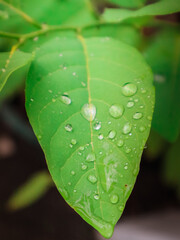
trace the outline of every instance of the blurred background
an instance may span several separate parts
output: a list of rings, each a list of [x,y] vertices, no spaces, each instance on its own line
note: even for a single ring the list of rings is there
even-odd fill
[[[64,201],[55,187],[48,172],[44,155],[29,124],[26,114],[24,104],[25,99],[24,94],[25,70],[19,69],[14,76],[12,75],[6,86],[0,94],[0,218],[0,240],[57,240],[61,239],[72,240],[100,240],[104,239],[94,230],[77,214]],[[141,40],[131,32],[129,26],[125,25],[123,37],[119,36],[121,40],[131,43],[131,36],[136,39],[132,43],[143,53],[147,61],[151,66],[155,74],[154,83],[156,87],[156,101],[155,116],[153,120],[153,127],[150,136],[143,153],[140,170],[134,189],[128,201],[122,217],[116,227],[112,240],[180,240],[180,138],[171,136],[169,133],[162,134],[163,129],[158,132],[158,123],[156,117],[159,116],[159,107],[165,101],[167,88],[166,84],[172,76],[173,61],[171,56],[174,51],[173,45],[175,37],[180,36],[179,26],[180,18],[180,14],[174,14],[156,19],[163,28],[151,26],[142,26],[138,28],[138,33],[141,38]],[[0,38],[0,42],[1,52],[9,51],[9,42]],[[105,6],[116,7],[115,5],[98,1],[97,10],[101,11]],[[180,83],[180,69],[175,77]],[[176,114],[180,114],[180,108],[176,110]],[[164,113],[167,109],[162,109],[162,118]],[[177,107],[178,106],[180,99],[176,99]],[[165,87],[159,87],[165,82]],[[8,84],[13,80],[14,85]],[[173,125],[171,125],[169,130],[173,129]],[[5,10],[0,8],[0,13]],[[178,64],[180,64],[180,58],[178,58]],[[170,28],[174,26],[174,31]],[[88,31],[85,35],[89,35]]]

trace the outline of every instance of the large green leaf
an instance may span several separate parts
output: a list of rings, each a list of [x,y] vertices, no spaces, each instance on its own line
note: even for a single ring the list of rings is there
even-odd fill
[[[19,51],[12,52],[14,51],[10,52],[0,53],[0,92],[4,86],[5,85],[8,78],[13,72],[28,64],[32,59],[32,54],[28,53],[26,53]]]
[[[106,22],[120,22],[126,20],[126,19],[144,17],[148,16],[165,15],[174,13],[180,11],[180,1],[178,0],[162,0],[164,1],[160,1],[153,4],[150,4],[137,10],[117,9],[106,9],[102,17],[103,17]]]
[[[90,224],[94,227],[105,237],[111,237],[115,225],[121,215],[125,205],[134,185],[139,169],[140,160],[144,145],[148,137],[154,104],[154,89],[152,85],[152,73],[140,54],[133,48],[119,41],[108,38],[84,38],[80,36],[76,38],[55,38],[43,44],[37,52],[30,69],[26,87],[26,109],[32,126],[45,154],[50,172],[59,191],[70,206],[74,209]]]
[[[144,6],[142,5],[148,0],[109,0],[109,2],[110,2],[123,7],[129,7],[131,8]]]
[[[150,43],[144,54],[147,61],[152,68],[155,75],[154,83],[156,90],[156,101],[155,110],[153,118],[153,128],[169,141],[173,141],[176,140],[180,132],[180,83],[180,35],[179,30],[176,29],[172,30],[168,29],[161,32],[153,39],[151,39]]]

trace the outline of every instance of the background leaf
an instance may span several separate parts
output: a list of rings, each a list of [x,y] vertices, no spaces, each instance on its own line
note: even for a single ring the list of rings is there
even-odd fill
[[[170,141],[175,141],[180,133],[180,93],[180,37],[179,30],[174,28],[175,29],[167,29],[162,31],[153,38],[145,51],[144,55],[147,61],[152,68],[155,75],[154,81],[156,92],[156,100],[155,109],[152,126],[157,131],[165,138]]]
[[[165,0],[152,4],[150,4],[137,10],[117,9],[106,9],[103,15],[102,16],[105,22],[120,22],[130,18],[135,18],[151,16],[162,15],[172,14],[173,13],[178,12],[180,11],[180,7],[179,0]]]
[[[20,51],[16,51],[13,53],[14,52],[6,53],[0,53],[0,90],[1,91],[4,86],[5,85],[8,78],[13,72],[28,64],[32,59],[32,54],[28,53],[25,53]]]
[[[17,190],[16,190],[13,194],[9,199],[7,203],[7,206],[8,210],[12,211],[16,211],[30,205],[36,201],[44,195],[49,189],[53,184],[52,180],[49,174],[45,171],[42,171],[35,174],[29,179]]]
[[[140,54],[133,48],[119,41],[108,38],[94,38],[84,39],[81,35],[76,38],[55,38],[41,45],[31,66],[26,86],[26,109],[32,126],[45,153],[49,169],[58,189],[66,201],[90,224],[94,227],[104,236],[108,238],[112,235],[114,226],[121,215],[127,200],[132,190],[139,168],[139,163],[143,148],[148,136],[151,122],[154,102],[154,89],[152,85],[152,73]]]
[[[127,0],[129,1],[125,0],[109,0],[109,2],[110,2],[123,7],[130,7],[128,8],[140,7],[144,5],[147,0]]]

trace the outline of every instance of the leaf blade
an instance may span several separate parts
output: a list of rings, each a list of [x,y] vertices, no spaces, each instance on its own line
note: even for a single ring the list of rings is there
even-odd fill
[[[26,109],[31,123],[45,153],[49,169],[59,191],[66,201],[90,224],[94,227],[104,236],[108,238],[112,235],[114,226],[121,215],[125,204],[132,190],[138,172],[141,153],[148,135],[151,120],[147,118],[152,115],[154,100],[154,92],[152,84],[152,73],[139,53],[133,48],[116,40],[104,38],[96,38],[84,39],[82,36],[78,38],[54,39],[44,44],[38,51],[35,59],[31,66],[26,88]],[[133,118],[136,111],[143,111],[143,118],[136,114],[137,119]],[[129,102],[132,96],[135,107],[128,108]],[[125,144],[120,146],[119,140],[123,140]],[[117,117],[111,117],[115,110]],[[48,64],[46,58],[51,59]],[[135,147],[135,139],[137,139]]]

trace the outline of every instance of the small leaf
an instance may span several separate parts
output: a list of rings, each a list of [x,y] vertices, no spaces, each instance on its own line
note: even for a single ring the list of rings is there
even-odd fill
[[[112,3],[113,3],[122,7],[134,8],[135,7],[142,7],[147,0],[107,0]]]
[[[150,69],[144,61],[142,56],[133,48],[119,41],[109,38],[84,38],[78,35],[78,38],[56,38],[44,43],[36,53],[35,59],[32,63],[26,85],[26,109],[32,126],[45,153],[49,169],[59,191],[70,206],[74,209],[90,224],[94,227],[105,237],[111,237],[115,225],[121,215],[127,200],[132,190],[138,173],[141,154],[149,133],[154,103],[154,89],[152,83],[152,74]],[[62,96],[69,98],[68,104],[62,101]],[[134,114],[140,113],[141,117],[133,118]]]
[[[13,54],[9,53],[0,53],[0,91],[1,91],[10,75],[18,69],[19,69],[24,66],[28,64],[32,59],[32,54],[28,53],[26,53],[19,51],[15,51]]]
[[[7,208],[11,211],[16,211],[20,209],[24,208],[32,204],[42,197],[49,189],[53,184],[52,180],[50,176],[47,172],[43,171],[42,171],[35,174],[29,179],[20,187],[16,190],[10,198],[7,203]]]
[[[179,0],[164,0],[151,4],[150,4],[137,10],[118,9],[106,9],[103,15],[102,16],[104,20],[104,21],[109,22],[115,22],[115,23],[123,21],[130,18],[134,18],[150,16],[163,15],[165,15],[175,13],[180,11],[180,4]]]
[[[179,29],[167,29],[162,31],[156,36],[151,41],[144,53],[145,58],[152,68],[154,73],[154,82],[156,90],[156,102],[152,125],[155,130],[159,132],[163,137],[170,141],[175,141],[180,133],[180,93],[180,40]]]

